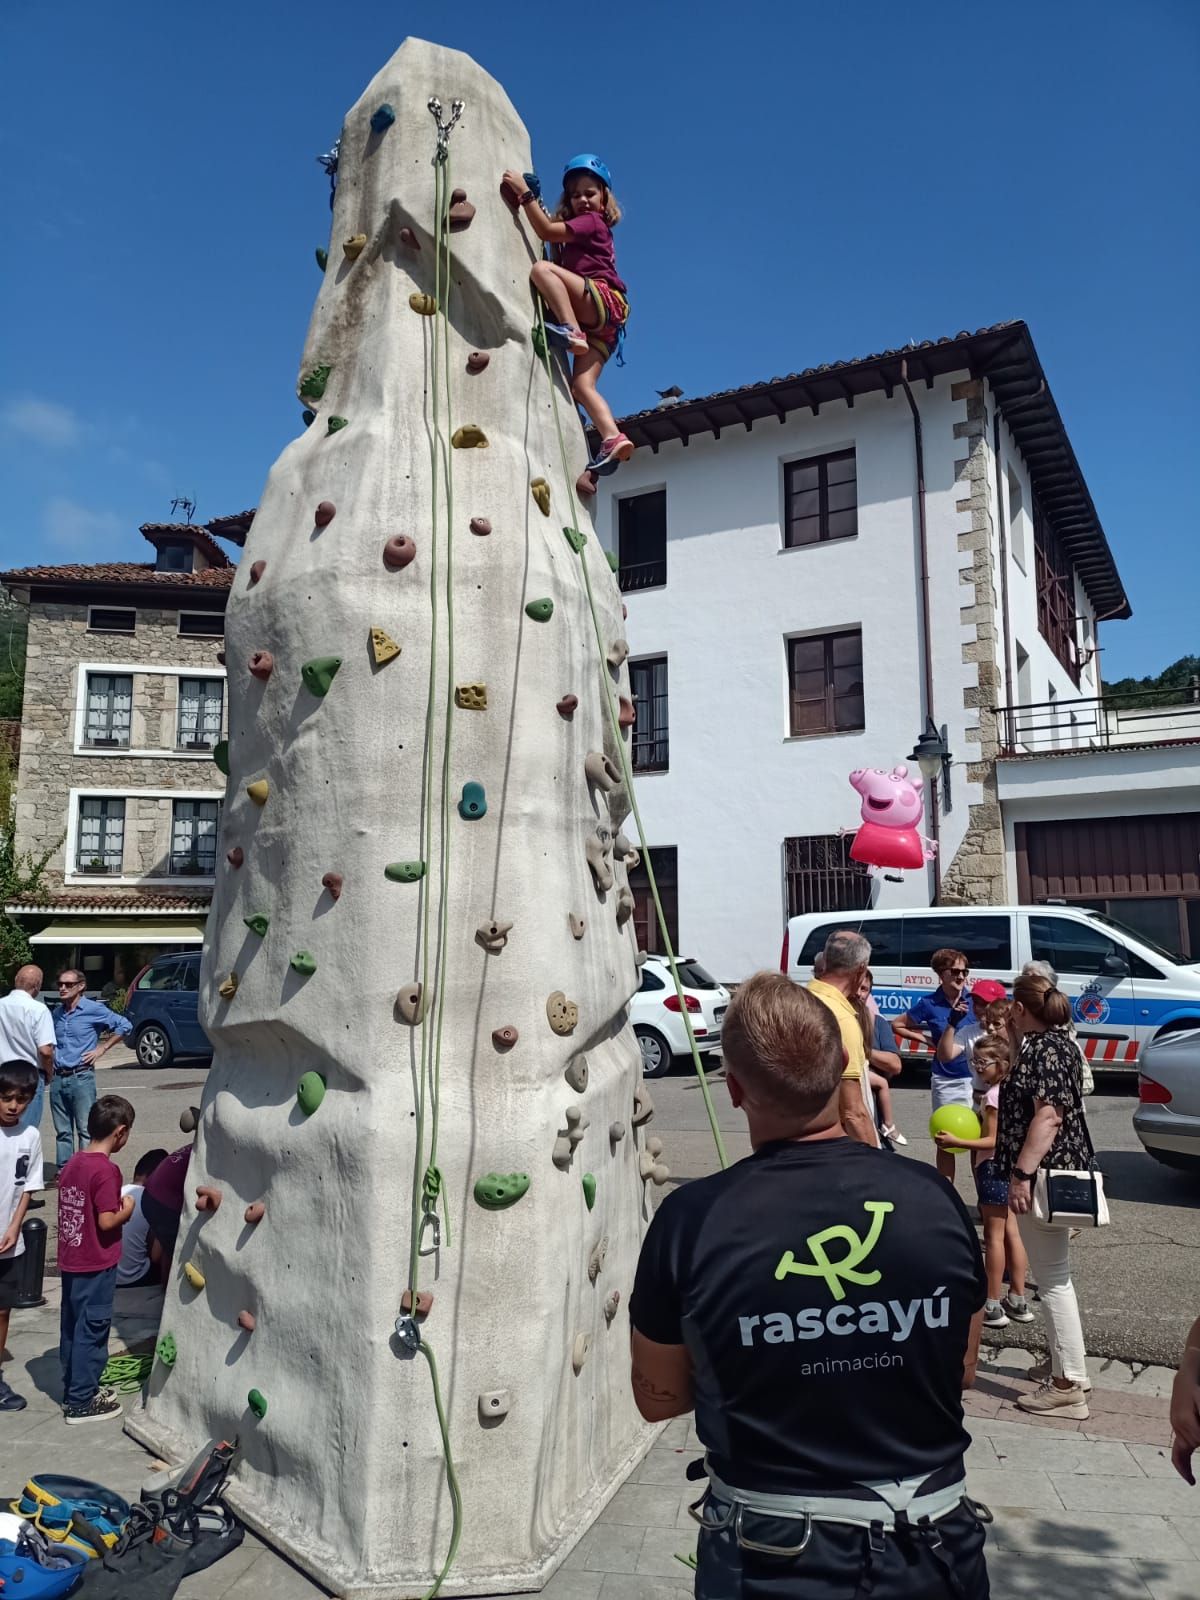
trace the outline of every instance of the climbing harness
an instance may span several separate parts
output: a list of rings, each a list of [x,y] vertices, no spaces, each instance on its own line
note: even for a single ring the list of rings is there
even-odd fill
[[[606,647],[595,600],[588,563],[582,545],[577,551],[599,656],[609,722],[637,831],[641,855],[645,866],[656,914],[657,924],[684,1022],[693,1063],[721,1168],[729,1165],[706,1073],[701,1061],[685,1000],[674,948],[668,930],[634,785],[629,754],[620,724],[618,700],[605,663]],[[540,355],[550,384],[553,412],[562,468],[569,500],[572,527],[578,527],[578,508],[568,458],[541,299],[536,296],[536,334],[540,334]]]
[[[333,209],[336,190],[340,148],[340,136],[329,151],[315,158],[330,178],[330,209]]]

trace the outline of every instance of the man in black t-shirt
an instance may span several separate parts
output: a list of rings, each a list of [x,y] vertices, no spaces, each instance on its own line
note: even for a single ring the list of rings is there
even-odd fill
[[[722,1045],[731,1100],[746,1113],[754,1154],[732,1168],[686,1185],[667,1197],[646,1235],[631,1301],[633,1390],[641,1414],[653,1422],[694,1410],[710,1484],[700,1510],[697,1600],[844,1600],[865,1591],[875,1600],[987,1600],[981,1516],[965,1495],[961,1388],[972,1382],[986,1287],[976,1232],[958,1195],[932,1169],[847,1140],[838,1121],[838,1094],[845,1057],[836,1021],[819,1000],[781,974],[761,973],[736,990],[725,1020]]]

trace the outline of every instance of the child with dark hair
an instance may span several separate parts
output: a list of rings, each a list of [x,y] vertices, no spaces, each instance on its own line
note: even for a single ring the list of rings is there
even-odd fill
[[[141,1202],[146,1181],[168,1156],[166,1149],[158,1148],[145,1153],[138,1161],[134,1169],[133,1183],[122,1187],[121,1196],[123,1201],[128,1195],[134,1199],[134,1212],[122,1232],[121,1255],[117,1271],[116,1288],[139,1287],[160,1282],[158,1266],[150,1260],[150,1238],[148,1224]]]
[[[24,1244],[21,1231],[32,1193],[43,1188],[41,1139],[37,1126],[20,1127],[22,1117],[34,1098],[39,1079],[38,1069],[24,1061],[11,1061],[0,1064],[0,1359],[4,1354],[11,1309],[16,1302]],[[0,1378],[0,1413],[24,1410],[27,1402]]]
[[[105,1365],[123,1227],[134,1211],[134,1199],[121,1196],[121,1173],[110,1157],[126,1145],[136,1113],[124,1097],[106,1094],[93,1103],[88,1116],[89,1145],[69,1159],[59,1174],[58,1258],[62,1287],[60,1330],[60,1360],[62,1365],[64,1418],[68,1426],[120,1417],[122,1406],[110,1390],[101,1390],[99,1380]]]

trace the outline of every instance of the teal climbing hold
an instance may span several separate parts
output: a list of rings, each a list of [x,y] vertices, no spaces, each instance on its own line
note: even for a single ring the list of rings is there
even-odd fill
[[[301,666],[301,674],[304,685],[315,697],[323,698],[327,693],[341,664],[341,657],[327,656],[312,659]]]
[[[381,134],[396,121],[396,115],[394,109],[389,103],[383,102],[373,114],[370,120],[370,125],[373,132],[377,134]]]
[[[619,568],[619,557],[617,553],[611,550],[606,552],[606,560],[612,571],[616,572]]]
[[[301,1110],[307,1115],[311,1115],[321,1106],[326,1090],[326,1080],[314,1070],[302,1074],[297,1086],[297,1101]]]
[[[392,881],[408,883],[415,882],[421,879],[425,873],[425,862],[420,860],[389,863],[385,868],[385,876]]]
[[[543,623],[549,621],[553,613],[555,603],[549,598],[541,598],[528,602],[524,608],[526,613],[532,620]]]
[[[315,251],[315,257],[318,265],[322,272],[326,271],[328,260],[328,252],[322,247],[317,247]]]
[[[327,435],[331,435],[347,426],[348,419],[338,416],[330,416],[327,423]]]
[[[215,764],[223,775],[228,776],[230,771],[229,758],[229,746],[227,740],[219,740],[212,748],[211,755]]]
[[[527,1193],[530,1183],[530,1177],[523,1173],[498,1174],[491,1172],[475,1181],[473,1192],[476,1202],[485,1209],[504,1209],[518,1202]]]
[[[262,1420],[267,1413],[268,1405],[266,1399],[258,1389],[252,1389],[248,1392],[247,1401],[249,1409],[257,1419]]]
[[[306,407],[302,412],[302,419],[306,428],[310,426],[316,420],[316,412]]]
[[[245,925],[253,932],[260,937],[265,936],[269,926],[269,918],[262,914],[254,914],[243,919]]]
[[[165,1367],[173,1367],[177,1358],[177,1344],[172,1334],[166,1333],[160,1337],[155,1348],[155,1353]]]
[[[462,794],[458,807],[459,812],[464,820],[478,820],[486,814],[487,808],[486,797],[483,785],[476,782],[466,782],[463,787]]]
[[[595,1176],[591,1172],[582,1174],[581,1182],[586,1205],[589,1211],[593,1209],[595,1201],[597,1184]]]
[[[304,976],[311,976],[316,972],[317,964],[311,953],[305,950],[299,950],[292,956],[289,963],[292,969]]]
[[[587,541],[586,534],[573,527],[564,527],[563,532],[572,549],[577,553],[581,553]]]
[[[301,398],[313,400],[320,400],[324,395],[327,382],[332,367],[327,365],[313,368],[300,383],[298,393]]]

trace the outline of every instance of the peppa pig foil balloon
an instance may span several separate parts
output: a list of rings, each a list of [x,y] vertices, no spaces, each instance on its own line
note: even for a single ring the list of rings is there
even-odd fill
[[[922,779],[918,776],[910,779],[906,765],[899,764],[889,772],[876,769],[858,769],[849,774],[849,783],[861,796],[861,825],[854,831],[854,841],[850,851],[851,859],[867,864],[873,874],[882,868],[920,867],[935,855],[936,845],[922,835],[920,825],[923,815]]]

